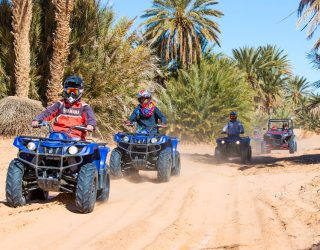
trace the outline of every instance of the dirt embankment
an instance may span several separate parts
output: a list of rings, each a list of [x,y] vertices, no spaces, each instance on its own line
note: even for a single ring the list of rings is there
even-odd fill
[[[252,164],[244,166],[234,162],[216,165],[213,155],[213,149],[208,145],[193,146],[181,146],[182,160],[182,175],[178,178],[173,178],[169,183],[159,184],[155,182],[156,173],[141,173],[140,178],[111,181],[111,194],[109,202],[97,205],[93,213],[85,215],[75,213],[73,197],[69,195],[53,195],[49,201],[42,203],[35,202],[24,207],[13,209],[6,206],[4,189],[7,164],[16,155],[10,140],[1,140],[0,148],[0,249],[154,249],[320,249],[320,137],[314,136],[299,140],[299,152],[293,156],[280,151],[268,156],[257,156]]]

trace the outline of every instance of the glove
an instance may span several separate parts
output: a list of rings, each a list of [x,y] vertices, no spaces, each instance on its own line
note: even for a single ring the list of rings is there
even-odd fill
[[[33,128],[35,128],[39,127],[39,121],[35,120],[33,120],[31,125],[32,125]]]
[[[93,132],[94,128],[95,127],[91,125],[87,125],[86,128],[88,131],[89,132]]]
[[[131,121],[129,120],[127,120],[123,123],[128,126],[131,125]]]

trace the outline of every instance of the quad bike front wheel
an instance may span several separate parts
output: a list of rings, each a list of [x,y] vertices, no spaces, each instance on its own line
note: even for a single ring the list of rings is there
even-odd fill
[[[175,153],[175,158],[174,165],[172,169],[171,174],[173,176],[180,176],[181,167],[181,163],[180,154],[177,150]]]
[[[115,149],[111,152],[110,161],[110,170],[111,176],[115,178],[115,179],[119,179],[123,177],[123,175],[121,167],[121,161],[122,155],[120,151],[116,149]]]
[[[98,179],[98,175],[96,167],[92,164],[90,163],[81,167],[79,174],[78,173],[76,192],[76,206],[79,212],[84,213],[89,213],[93,211],[95,204],[97,196]]]
[[[26,198],[24,194],[23,193],[23,183],[24,167],[22,163],[16,160],[13,160],[10,164],[8,170],[6,180],[6,196],[7,202],[9,206],[14,207],[22,206],[26,204]]]
[[[171,150],[167,149],[166,149],[162,151],[161,150],[157,163],[157,177],[160,182],[169,182],[171,174],[172,165],[172,161]]]

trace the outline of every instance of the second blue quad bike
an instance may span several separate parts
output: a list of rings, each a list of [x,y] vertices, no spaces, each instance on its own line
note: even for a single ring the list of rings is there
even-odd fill
[[[218,138],[216,141],[215,156],[218,162],[222,162],[228,160],[229,157],[240,157],[242,163],[247,163],[251,161],[252,157],[252,150],[250,144],[250,138],[248,137],[234,136],[230,137],[228,137]]]
[[[159,182],[168,182],[171,176],[179,176],[181,167],[180,155],[177,149],[179,140],[175,137],[171,137],[160,133],[152,133],[146,129],[142,129],[135,133],[124,132],[116,134],[114,138],[115,142],[117,142],[117,147],[112,151],[110,161],[110,174],[115,178],[120,178],[124,176],[137,175],[141,171],[157,171],[157,178]],[[158,131],[159,126],[155,129]],[[130,125],[134,127],[134,124]]]
[[[22,206],[31,200],[47,200],[49,191],[71,193],[75,194],[75,202],[77,209],[80,213],[89,213],[93,211],[96,201],[106,201],[109,197],[110,185],[108,165],[106,164],[106,160],[109,148],[104,144],[88,141],[76,140],[68,136],[72,129],[80,131],[88,131],[83,127],[73,127],[66,133],[52,131],[50,124],[43,121],[38,127],[46,127],[50,129],[47,137],[18,136],[14,141],[14,146],[19,149],[17,158],[10,163],[7,174],[6,183],[6,197],[8,205],[15,207]]]

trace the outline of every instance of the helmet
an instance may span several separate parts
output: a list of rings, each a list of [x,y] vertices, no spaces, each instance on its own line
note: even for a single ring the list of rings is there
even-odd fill
[[[82,97],[84,86],[83,80],[78,76],[70,76],[64,81],[63,85],[64,91],[64,99],[71,104],[75,103],[77,101]]]
[[[144,101],[144,99],[148,99],[148,102],[151,102],[152,96],[150,92],[146,90],[142,90],[140,91],[139,91],[137,96],[140,103],[142,104]]]
[[[231,113],[230,111],[229,117],[230,115],[230,120],[233,121],[237,120],[237,112],[233,111]]]
[[[153,115],[155,108],[155,106],[153,102],[152,101],[152,96],[150,92],[146,90],[142,90],[140,91],[139,91],[137,96],[141,106],[141,112],[143,117],[150,117]],[[145,101],[146,99],[147,101],[147,102]]]
[[[137,97],[139,98],[137,99],[144,98],[151,98],[152,96],[150,92],[146,90],[143,90],[139,91]]]

